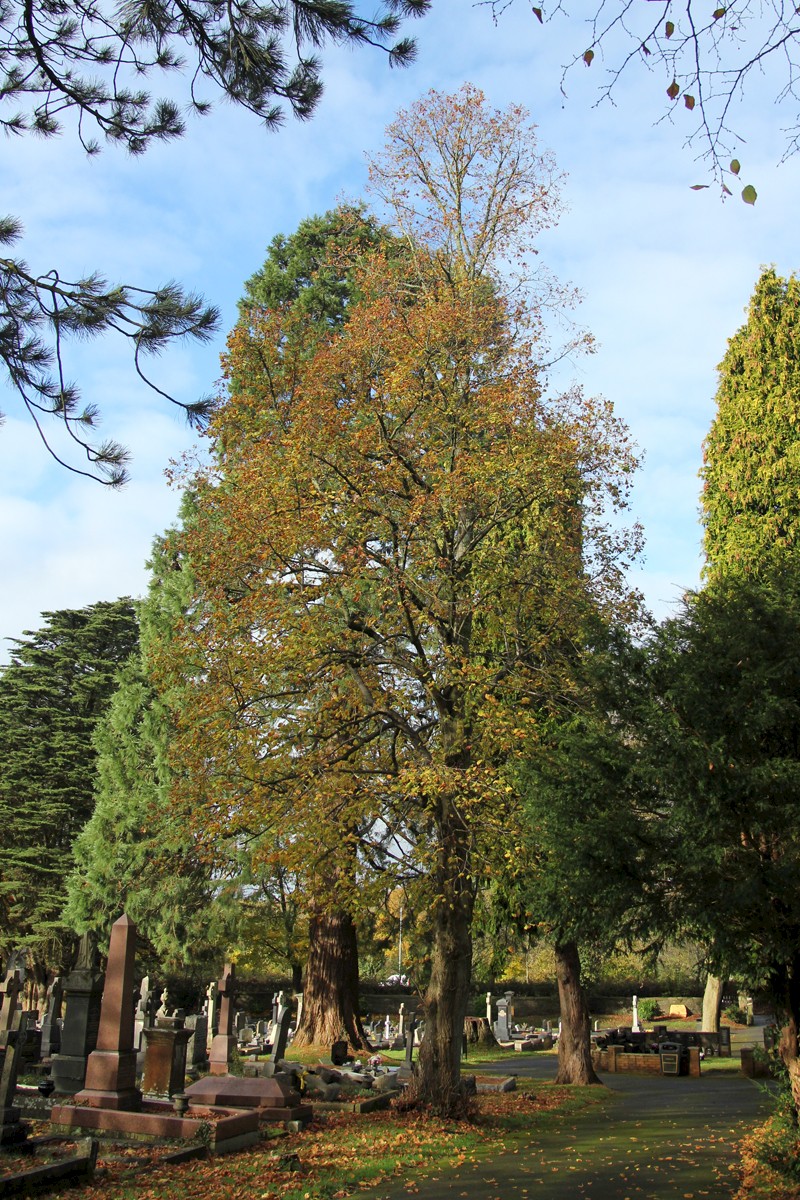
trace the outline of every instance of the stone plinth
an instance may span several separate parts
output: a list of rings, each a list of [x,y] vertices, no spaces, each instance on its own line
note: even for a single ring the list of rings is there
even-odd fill
[[[143,1034],[146,1044],[144,1074],[142,1082],[142,1092],[149,1098],[167,1098],[184,1091],[186,1069],[187,1045],[192,1035],[192,1031],[184,1028],[166,1028],[156,1025],[156,1027],[144,1030]]]
[[[262,1120],[273,1122],[296,1120],[307,1122],[311,1119],[313,1111],[310,1105],[300,1103],[299,1094],[274,1078],[244,1078],[226,1076],[217,1078],[205,1077],[185,1089],[192,1105],[224,1106],[234,1108],[257,1109]]]

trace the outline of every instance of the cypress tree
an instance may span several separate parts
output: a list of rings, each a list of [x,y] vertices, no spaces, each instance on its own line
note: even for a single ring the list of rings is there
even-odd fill
[[[0,743],[3,747],[0,782],[0,950],[26,945],[32,966],[37,973],[59,963],[69,943],[69,932],[61,918],[73,841],[93,810],[95,755],[92,737],[116,687],[116,672],[136,648],[139,630],[131,599],[123,598],[113,602],[102,602],[80,609],[44,613],[45,626],[15,639],[11,661],[0,676]]]
[[[755,575],[771,566],[784,565],[797,554],[800,537],[800,287],[798,277],[780,278],[772,267],[762,273],[750,303],[747,321],[731,339],[720,369],[716,416],[705,442],[704,488],[702,500],[707,577],[737,571]]]
[[[233,916],[225,880],[212,878],[212,870],[196,848],[172,802],[173,774],[170,759],[175,707],[181,704],[180,683],[167,690],[155,681],[152,668],[153,646],[170,637],[192,602],[193,581],[192,571],[178,548],[180,530],[172,530],[154,541],[148,594],[139,606],[141,645],[120,674],[119,687],[95,732],[96,772],[96,807],[74,846],[75,867],[69,879],[65,918],[80,932],[93,929],[104,941],[112,923],[123,909],[135,921],[155,960],[166,969],[197,965],[227,948]],[[192,506],[188,497],[181,508],[185,520]]]

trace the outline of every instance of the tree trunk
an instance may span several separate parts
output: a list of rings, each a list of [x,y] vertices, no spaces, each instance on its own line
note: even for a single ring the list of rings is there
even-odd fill
[[[705,1032],[719,1033],[724,985],[724,979],[710,973],[707,975],[703,999],[701,1030]]]
[[[487,1017],[471,1017],[467,1016],[464,1022],[464,1031],[468,1045],[488,1049],[496,1048],[498,1044]]]
[[[353,1050],[370,1049],[358,1012],[358,954],[356,930],[351,916],[342,909],[326,913],[315,913],[310,922],[309,954],[303,990],[303,1005],[301,1022],[291,1045],[297,1047],[316,1045],[328,1047],[335,1041],[346,1040]]]
[[[590,1018],[585,994],[580,979],[580,960],[577,943],[571,942],[557,943],[554,948],[555,954],[561,1021],[561,1030],[558,1043],[558,1070],[555,1082],[561,1084],[573,1084],[584,1085],[601,1083],[591,1063]]]
[[[437,824],[439,837],[431,978],[422,1005],[425,1027],[419,1055],[419,1071],[411,1090],[412,1097],[442,1115],[457,1115],[465,1109],[466,1097],[461,1084],[460,1071],[464,1026],[469,1000],[472,957],[471,925],[474,906],[474,891],[470,871],[469,835],[457,807],[448,797],[440,801]]]
[[[788,965],[780,987],[772,987],[773,1000],[778,1000],[779,1006],[783,1011],[786,1022],[780,1033],[779,1052],[788,1074],[792,1100],[794,1123],[798,1125],[798,1114],[800,1114],[800,956],[796,956],[793,962]]]

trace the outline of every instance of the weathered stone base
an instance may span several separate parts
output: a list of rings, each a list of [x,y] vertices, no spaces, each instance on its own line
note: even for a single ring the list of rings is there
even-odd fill
[[[98,1135],[107,1137],[122,1136],[145,1142],[154,1142],[166,1140],[190,1140],[198,1138],[201,1133],[210,1130],[210,1149],[212,1153],[224,1153],[256,1143],[260,1138],[258,1112],[233,1112],[229,1109],[220,1108],[213,1111],[227,1114],[212,1124],[205,1121],[202,1116],[176,1116],[170,1105],[165,1104],[162,1112],[129,1112],[107,1109],[59,1105],[53,1107],[51,1117],[53,1127],[56,1132],[67,1134],[78,1128],[95,1131]]]
[[[98,1147],[97,1140],[88,1137],[82,1140],[78,1154],[69,1158],[5,1175],[0,1180],[0,1198],[47,1187],[51,1184],[78,1179],[91,1179],[94,1173]]]
[[[367,1113],[386,1109],[390,1106],[391,1100],[401,1094],[399,1090],[391,1092],[386,1092],[368,1097],[362,1100],[324,1101],[312,1100],[310,1107],[316,1112],[332,1112]]]

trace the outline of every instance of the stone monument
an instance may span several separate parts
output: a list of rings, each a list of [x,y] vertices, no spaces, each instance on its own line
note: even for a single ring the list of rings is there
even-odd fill
[[[93,1107],[120,1110],[135,1111],[141,1107],[141,1093],[136,1086],[136,1051],[134,1047],[134,982],[136,939],[136,926],[124,913],[112,926],[97,1043],[87,1062],[85,1087],[74,1098]]]
[[[99,968],[99,958],[96,939],[93,934],[87,933],[81,939],[77,961],[64,983],[65,1016],[62,1024],[60,1051],[52,1056],[51,1073],[57,1095],[72,1095],[84,1086],[87,1059],[97,1042],[103,986],[103,974]]]
[[[228,1073],[228,1068],[238,1041],[233,1034],[234,1013],[233,1008],[233,997],[235,982],[234,965],[226,962],[217,990],[220,999],[219,1008],[219,1029],[212,1042],[209,1057],[210,1073],[214,1075],[224,1075]]]

